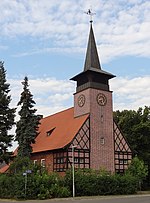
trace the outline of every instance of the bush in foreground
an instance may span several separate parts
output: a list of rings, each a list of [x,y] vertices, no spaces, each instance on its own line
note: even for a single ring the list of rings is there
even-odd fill
[[[137,179],[131,175],[128,174],[124,175],[119,175],[117,174],[113,175],[106,173],[102,173],[100,170],[99,172],[91,170],[87,169],[89,170],[80,170],[76,171],[75,175],[75,179],[76,195],[78,196],[82,196],[101,195],[111,195],[128,194],[132,194],[137,192]],[[65,184],[70,187],[70,191],[72,191],[72,171],[68,171],[66,174],[65,179]]]
[[[0,174],[0,198],[5,198],[26,199],[45,199],[59,197],[66,197],[70,196],[70,192],[67,187],[64,186],[64,183],[63,178],[58,175],[58,173],[54,173],[48,174],[45,168],[43,168],[40,166],[34,166],[32,162],[28,157],[25,157],[21,159],[20,158],[16,158],[13,163],[10,167],[9,172],[6,174]]]
[[[32,173],[28,174],[27,173],[27,177],[23,176],[22,172],[3,174],[0,175],[0,198],[5,198],[28,199],[43,199],[67,197],[72,196],[72,170],[67,171],[65,177],[59,177],[58,173],[54,173],[48,174],[46,171],[39,167],[35,168],[32,165]],[[75,182],[76,196],[82,196],[105,195],[111,195],[128,194],[132,194],[137,192],[138,182],[136,178],[129,174],[121,175],[115,174],[117,175],[112,175],[104,171],[96,171],[88,169],[89,170],[77,170],[75,173]],[[27,182],[25,187],[25,181]]]

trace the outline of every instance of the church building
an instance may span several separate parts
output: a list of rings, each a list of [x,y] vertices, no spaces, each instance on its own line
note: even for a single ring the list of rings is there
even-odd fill
[[[36,138],[35,142],[32,146],[33,150],[31,157],[35,164],[40,164],[50,172],[54,171],[62,173],[71,168],[73,163],[76,169],[90,168],[95,170],[104,169],[112,173],[123,173],[132,159],[132,152],[125,138],[118,127],[113,118],[112,92],[109,86],[109,80],[115,77],[114,75],[102,69],[99,59],[92,25],[92,21],[90,21],[90,30],[84,67],[82,72],[71,78],[71,80],[76,81],[76,91],[74,94],[74,107],[65,110],[41,119],[39,127],[39,134]]]
[[[42,119],[39,128],[39,134],[36,139],[36,143],[32,145],[33,149],[33,152],[31,157],[34,163],[39,163],[49,171],[65,172],[68,169],[72,167],[73,160],[75,168],[91,168],[97,170],[102,168],[112,173],[116,172],[121,174],[126,169],[132,158],[132,152],[125,138],[116,124],[113,119],[112,91],[110,91],[109,80],[115,77],[114,75],[103,70],[102,69],[99,59],[92,25],[92,21],[90,21],[90,30],[84,68],[82,72],[71,78],[71,80],[76,81],[77,85],[74,95],[74,107],[65,110],[49,116]]]

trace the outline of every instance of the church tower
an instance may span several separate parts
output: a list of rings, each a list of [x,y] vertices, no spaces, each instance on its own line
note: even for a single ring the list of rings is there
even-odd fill
[[[86,57],[83,72],[80,73],[72,78],[73,81],[77,81],[77,85],[76,92],[74,95],[74,118],[79,117],[86,114],[90,114],[90,168],[97,169],[104,168],[108,171],[113,172],[115,171],[114,150],[113,120],[112,95],[112,93],[109,88],[109,80],[115,76],[103,70],[102,70],[99,59],[92,25],[92,21],[90,21],[90,30],[87,49],[86,53]]]

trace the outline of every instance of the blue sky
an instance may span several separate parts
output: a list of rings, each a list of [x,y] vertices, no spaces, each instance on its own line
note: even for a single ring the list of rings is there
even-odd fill
[[[16,107],[22,88],[21,82],[26,75],[29,78],[30,88],[36,102],[36,107],[39,113],[45,116],[69,107],[73,106],[73,94],[75,91],[75,83],[68,80],[72,77],[83,70],[89,30],[89,17],[83,12],[88,10],[91,6],[96,15],[93,16],[94,23],[93,24],[96,41],[102,68],[103,69],[117,76],[117,77],[111,80],[110,84],[114,99],[114,110],[133,109],[137,109],[150,104],[150,8],[150,1],[148,0],[67,0],[0,0],[0,25],[1,29],[0,36],[0,60],[4,61],[8,80],[11,86],[12,106]]]

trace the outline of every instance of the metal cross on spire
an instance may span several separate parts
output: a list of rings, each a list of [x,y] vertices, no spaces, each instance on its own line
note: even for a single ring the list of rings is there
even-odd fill
[[[93,9],[88,9],[87,13],[86,11],[85,13],[90,16],[90,23],[94,22],[93,21],[93,20],[92,16],[96,14],[97,13],[93,13],[92,10]]]

